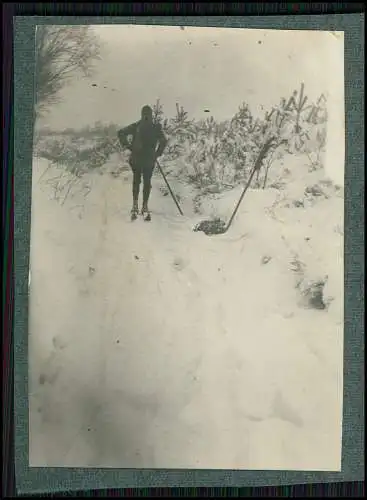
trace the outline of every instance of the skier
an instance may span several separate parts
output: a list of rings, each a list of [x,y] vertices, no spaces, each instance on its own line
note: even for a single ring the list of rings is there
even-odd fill
[[[133,204],[131,212],[132,219],[136,218],[139,210],[138,202],[141,180],[143,176],[143,201],[141,213],[150,221],[150,213],[148,207],[148,203],[151,190],[151,180],[157,158],[161,156],[167,144],[167,140],[160,125],[153,122],[153,112],[151,106],[145,105],[141,111],[141,119],[138,121],[118,131],[118,138],[121,145],[131,151],[129,162],[133,173],[133,184],[132,188],[133,200]],[[128,142],[128,136],[132,136],[132,141]]]

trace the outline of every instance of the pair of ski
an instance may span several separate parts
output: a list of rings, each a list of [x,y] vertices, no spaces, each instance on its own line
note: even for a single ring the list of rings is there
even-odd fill
[[[149,211],[141,211],[140,214],[143,217],[144,221],[151,221],[151,215]],[[131,213],[131,221],[135,221],[138,218],[139,212],[138,210],[132,210]]]

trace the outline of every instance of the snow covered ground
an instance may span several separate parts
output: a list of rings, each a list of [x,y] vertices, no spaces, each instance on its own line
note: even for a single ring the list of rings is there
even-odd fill
[[[237,200],[240,188],[201,202],[202,214],[194,213],[192,204],[193,194],[185,185],[174,185],[181,196],[185,216],[181,218],[171,198],[160,193],[161,177],[155,176],[151,203],[153,222],[129,221],[131,182],[129,171],[116,179],[109,175],[91,175],[92,190],[86,199],[56,203],[44,179],[53,175],[51,168],[41,182],[37,181],[49,164],[37,158],[34,162],[31,253],[30,320],[30,466],[77,466],[141,468],[205,468],[307,470],[340,470],[343,385],[343,194],[320,178],[320,171],[288,176],[285,189],[249,190],[229,233],[210,237],[191,230],[197,222],[213,214],[228,217]],[[325,310],[307,307],[302,291],[310,280],[324,280]],[[324,195],[305,196],[305,186],[324,186]],[[292,173],[290,162],[301,161],[289,156],[285,163]]]

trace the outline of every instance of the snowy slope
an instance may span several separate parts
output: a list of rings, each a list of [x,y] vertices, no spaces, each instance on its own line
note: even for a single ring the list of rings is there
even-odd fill
[[[231,230],[225,235],[209,237],[191,230],[195,223],[216,211],[227,218],[240,193],[235,189],[211,202],[203,200],[202,215],[193,213],[192,194],[186,186],[176,186],[183,201],[184,217],[179,216],[172,200],[159,192],[164,182],[156,175],[152,197],[153,222],[129,221],[131,181],[129,172],[116,179],[108,175],[91,177],[93,188],[78,216],[78,200],[69,200],[63,207],[54,202],[45,183],[36,182],[48,164],[35,159],[33,195],[30,308],[30,465],[69,466],[176,468],[216,468],[340,470],[342,402],[343,308],[343,236],[333,229],[343,225],[343,199],[334,196],[321,199],[301,209],[287,206],[298,196],[296,181],[288,183],[288,191],[249,191]],[[306,265],[305,277],[328,276],[328,292],[333,299],[328,310],[303,308],[291,263],[296,257]]]

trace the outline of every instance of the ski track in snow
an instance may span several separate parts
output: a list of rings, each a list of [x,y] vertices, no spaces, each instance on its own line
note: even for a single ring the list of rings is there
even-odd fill
[[[162,196],[157,188],[163,182],[155,177],[152,195],[152,222],[130,221],[130,181],[99,176],[87,200],[83,217],[79,220],[73,212],[49,199],[47,191],[37,181],[45,164],[38,159],[35,166],[32,225],[30,322],[30,466],[76,466],[145,468],[215,468],[305,470],[338,470],[340,466],[342,395],[342,334],[326,312],[300,309],[297,304],[294,280],[280,252],[288,252],[279,237],[268,232],[265,219],[255,221],[245,218],[250,206],[243,208],[230,232],[224,235],[209,237],[192,231],[195,222],[203,218],[192,214],[189,201],[183,200],[184,217],[179,216],[171,198]],[[264,250],[272,252],[272,259],[266,266],[260,263]]]

